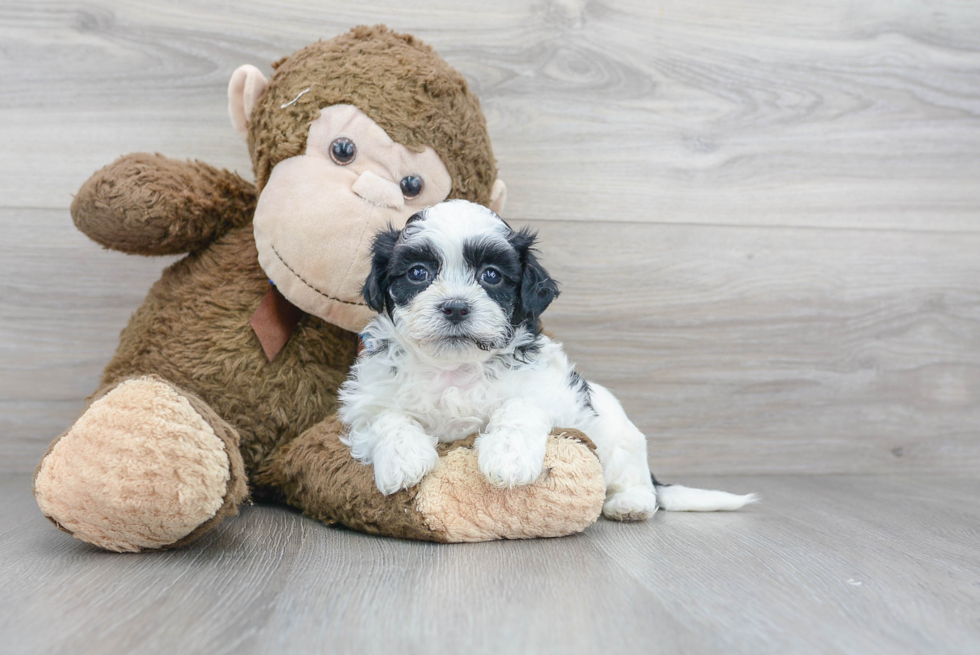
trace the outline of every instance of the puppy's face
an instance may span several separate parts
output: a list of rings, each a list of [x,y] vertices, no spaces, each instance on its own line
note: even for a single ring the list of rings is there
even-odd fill
[[[441,361],[460,362],[482,361],[508,345],[521,329],[536,334],[539,329],[539,316],[558,294],[557,285],[537,262],[532,249],[535,237],[528,231],[513,232],[493,211],[467,201],[457,200],[434,206],[412,216],[402,231],[390,230],[378,233],[373,245],[372,270],[363,288],[365,298],[371,308],[388,314],[402,335],[428,356]]]

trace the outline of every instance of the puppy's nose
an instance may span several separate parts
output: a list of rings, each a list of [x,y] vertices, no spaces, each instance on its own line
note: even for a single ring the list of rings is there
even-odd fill
[[[370,171],[363,171],[353,185],[352,189],[359,197],[373,204],[390,208],[401,211],[404,207],[404,196],[398,185]]]
[[[468,316],[470,311],[470,307],[464,300],[450,300],[444,303],[441,307],[442,312],[446,318],[450,323],[457,324],[465,320]]]

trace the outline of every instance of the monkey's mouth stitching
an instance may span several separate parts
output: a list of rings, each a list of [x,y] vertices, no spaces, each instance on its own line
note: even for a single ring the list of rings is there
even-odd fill
[[[366,303],[362,302],[352,302],[338,298],[324,292],[313,285],[309,282],[300,274],[289,265],[277,251],[274,246],[270,246],[272,251],[283,265],[298,279],[302,282],[309,288],[327,299],[348,305],[367,307]]]

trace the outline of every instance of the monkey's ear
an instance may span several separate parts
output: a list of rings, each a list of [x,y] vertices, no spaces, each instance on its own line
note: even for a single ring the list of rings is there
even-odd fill
[[[390,310],[392,302],[388,292],[390,285],[388,277],[388,271],[392,253],[401,233],[389,225],[387,229],[380,232],[375,236],[372,245],[372,262],[371,271],[362,289],[362,294],[369,308],[381,314],[387,306]]]
[[[499,177],[494,183],[491,190],[491,199],[489,207],[491,210],[499,216],[503,212],[506,201],[507,195],[506,185]]]
[[[516,325],[526,323],[536,332],[539,328],[539,317],[560,293],[557,281],[552,278],[536,258],[534,246],[537,235],[525,227],[511,235],[510,240],[520,256],[522,271],[519,293],[520,297],[512,321]]]
[[[268,81],[261,71],[254,66],[245,64],[239,67],[233,73],[228,86],[229,112],[232,124],[241,137],[246,140],[248,135],[248,120],[259,98],[268,85]]]

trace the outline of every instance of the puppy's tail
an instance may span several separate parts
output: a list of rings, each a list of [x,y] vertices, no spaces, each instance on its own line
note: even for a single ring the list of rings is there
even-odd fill
[[[679,485],[669,485],[661,484],[651,475],[655,488],[658,504],[663,509],[667,511],[692,511],[696,512],[727,511],[737,510],[748,504],[757,502],[759,498],[756,494],[738,495],[722,491],[691,488]]]

